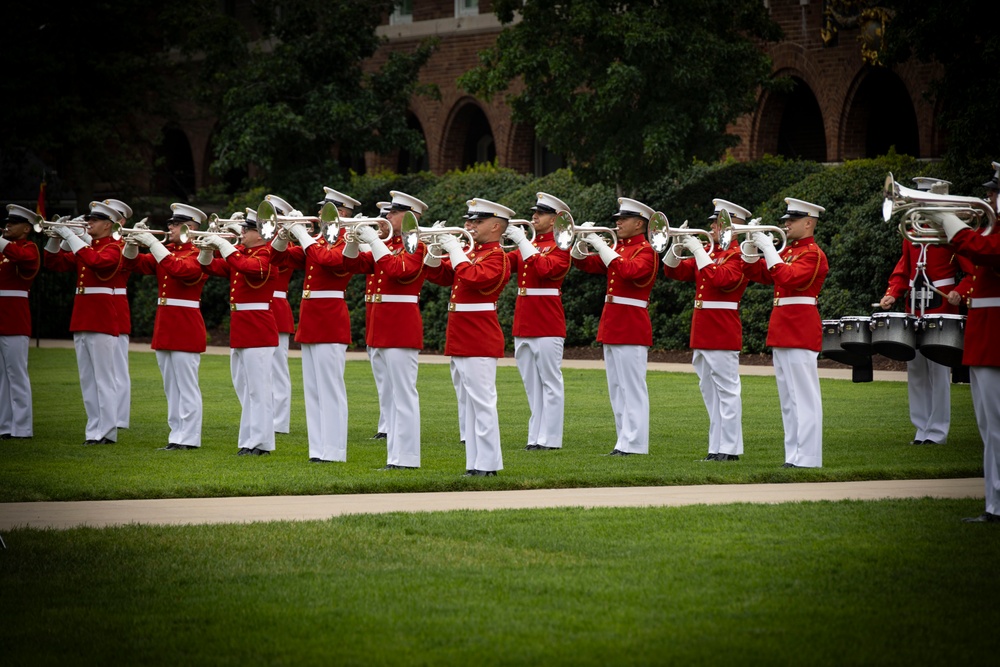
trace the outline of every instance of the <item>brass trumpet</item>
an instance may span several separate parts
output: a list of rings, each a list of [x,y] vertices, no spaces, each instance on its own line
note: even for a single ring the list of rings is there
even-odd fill
[[[149,218],[143,218],[140,222],[136,223],[135,227],[131,228],[117,227],[114,233],[118,235],[117,238],[126,240],[126,242],[130,241],[131,237],[139,233],[147,233],[160,236],[167,236],[168,232],[163,230],[151,229],[146,226],[146,222]]]
[[[336,224],[336,230],[345,229],[344,239],[349,242],[357,242],[356,231],[359,227],[365,226],[373,227],[379,237],[383,241],[388,241],[392,236],[392,229],[390,223],[385,218],[379,217],[372,218],[368,217],[364,217],[359,214],[353,218],[341,219]]]
[[[905,187],[895,182],[891,171],[886,179],[883,191],[884,197],[882,208],[883,218],[887,222],[896,214],[902,212],[899,224],[900,233],[914,244],[948,244],[948,239],[946,234],[934,217],[934,213],[941,213],[945,212],[953,214],[974,230],[986,235],[990,233],[996,221],[996,213],[988,202],[979,198],[927,192]]]
[[[526,228],[526,235],[529,242],[533,242],[535,239],[536,233],[533,222],[531,220],[521,219],[512,219],[508,222],[508,226],[513,225]],[[504,236],[501,241],[501,247],[506,251],[511,251],[517,249],[517,244],[509,241],[506,244],[503,239],[507,238]]]
[[[649,241],[655,252],[659,255],[669,250],[674,257],[681,259],[693,256],[689,253],[685,253],[686,247],[677,243],[676,239],[685,236],[704,236],[709,246],[707,252],[711,253],[714,249],[714,241],[710,232],[700,229],[686,227],[687,221],[681,227],[673,228],[669,226],[669,221],[664,213],[657,211],[650,218],[648,227],[649,231]]]
[[[411,254],[417,251],[420,241],[427,242],[427,253],[433,257],[440,258],[446,257],[448,253],[440,252],[439,236],[447,235],[457,235],[463,243],[463,251],[467,253],[474,247],[475,243],[470,233],[462,227],[453,227],[445,226],[445,221],[436,221],[432,227],[420,227],[415,215],[411,211],[407,211],[404,215],[401,225],[401,233],[404,251]]]
[[[581,237],[594,233],[603,236],[610,247],[617,245],[617,228],[592,226],[592,222],[579,226],[575,225],[572,215],[567,211],[559,211],[553,225],[554,239],[557,247],[562,250],[576,249],[577,254],[586,256],[596,254]]]
[[[720,228],[720,239],[719,246],[726,251],[732,244],[734,237],[742,234],[746,237],[739,245],[742,254],[750,258],[759,257],[759,250],[750,237],[754,231],[777,235],[772,237],[776,242],[780,238],[777,250],[778,254],[785,249],[787,242],[785,231],[780,227],[759,224],[760,218],[753,219],[747,224],[739,224],[733,223],[730,213],[724,209],[718,212],[717,222]]]
[[[87,223],[83,221],[71,221],[69,216],[61,216],[52,221],[47,221],[39,216],[33,226],[35,233],[42,233],[51,237],[59,237],[55,232],[55,227],[60,226],[82,229],[86,229]]]

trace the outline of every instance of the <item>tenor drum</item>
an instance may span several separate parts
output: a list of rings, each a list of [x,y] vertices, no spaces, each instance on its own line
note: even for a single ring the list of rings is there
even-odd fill
[[[954,314],[931,314],[925,316],[921,319],[917,337],[918,349],[927,358],[939,364],[951,367],[961,366],[964,348],[964,336],[965,316]]]
[[[872,337],[871,335],[872,351],[897,361],[910,361],[916,356],[916,327],[917,318],[910,314],[894,312],[883,312],[873,314],[871,318]]]
[[[841,320],[822,320],[823,329],[822,348],[823,357],[846,365],[855,366],[866,362],[869,357],[850,352],[842,347],[842,330]]]
[[[858,317],[852,316],[841,318],[841,333],[840,344],[844,349],[859,355],[868,356],[872,355],[872,342],[871,317],[866,316]]]

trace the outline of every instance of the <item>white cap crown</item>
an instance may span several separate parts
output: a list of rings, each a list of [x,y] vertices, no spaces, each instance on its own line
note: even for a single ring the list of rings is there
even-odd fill
[[[803,200],[792,198],[785,198],[785,202],[787,206],[787,212],[781,219],[789,218],[806,217],[818,218],[825,211],[824,207]]]
[[[122,224],[125,220],[125,219],[120,211],[103,202],[92,201],[90,204],[91,213],[105,216],[114,223]]]
[[[180,222],[189,223],[189,226],[197,228],[205,221],[207,217],[205,213],[199,209],[184,203],[173,203],[170,207],[173,215],[168,219],[168,222]]]
[[[133,214],[133,211],[131,207],[123,201],[115,199],[105,199],[104,203],[119,211],[125,220],[131,218]]]
[[[718,217],[718,213],[723,210],[727,211],[731,216],[746,220],[750,219],[751,213],[748,209],[723,199],[717,198],[712,200],[715,208],[714,214],[708,218],[712,221]]]
[[[399,191],[390,191],[391,201],[391,208],[395,210],[408,210],[418,215],[422,215],[427,209],[428,205],[415,197]]]
[[[34,224],[35,220],[40,217],[35,212],[16,204],[9,204],[6,206],[7,212],[6,220],[12,222],[22,222],[30,224]]]
[[[536,205],[530,209],[550,213],[557,213],[564,211],[571,213],[570,208],[560,199],[550,194],[543,192],[536,193]]]
[[[467,219],[497,217],[508,221],[515,214],[514,210],[500,204],[483,199],[471,199],[467,201],[468,211],[465,217]]]
[[[617,199],[619,206],[619,211],[612,216],[613,218],[630,217],[638,216],[648,221],[654,212],[652,208],[645,204],[634,199],[621,197]]]
[[[288,216],[295,208],[285,200],[275,195],[269,194],[265,196],[265,200],[272,204],[274,206],[276,214],[282,216]]]
[[[355,208],[360,206],[361,202],[347,195],[328,187],[324,187],[325,199],[317,204],[321,205],[330,202],[339,208],[345,208],[354,213]]]

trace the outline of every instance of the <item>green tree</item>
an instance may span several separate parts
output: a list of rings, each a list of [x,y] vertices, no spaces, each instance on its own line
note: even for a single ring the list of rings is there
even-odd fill
[[[605,182],[627,192],[652,178],[676,172],[696,159],[713,162],[738,140],[725,132],[727,124],[752,109],[759,89],[773,84],[770,61],[760,49],[760,41],[775,41],[781,33],[759,0],[647,0],[612,2],[605,0],[494,0],[493,9],[505,27],[493,48],[480,53],[481,65],[459,79],[469,92],[488,97],[507,90],[515,121],[532,126],[541,142],[573,163],[574,172],[587,182]],[[513,23],[517,11],[522,20]]]
[[[221,76],[220,122],[216,145],[218,153],[214,169],[219,173],[253,164],[257,169],[257,180],[290,197],[314,197],[317,185],[348,168],[367,151],[386,153],[402,147],[420,155],[424,149],[419,132],[407,128],[405,111],[414,92],[435,92],[418,84],[417,73],[433,51],[433,41],[423,42],[411,52],[393,51],[376,71],[366,70],[362,63],[373,56],[381,43],[375,32],[378,22],[395,4],[390,0],[300,0],[291,4],[280,0],[258,0],[253,6],[262,35],[242,56],[239,66]]]

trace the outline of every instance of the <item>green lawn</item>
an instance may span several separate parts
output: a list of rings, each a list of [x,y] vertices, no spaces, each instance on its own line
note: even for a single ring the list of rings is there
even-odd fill
[[[348,362],[346,371],[350,413],[347,463],[324,465],[309,464],[299,360],[292,359],[293,394],[292,433],[278,436],[276,453],[268,457],[236,457],[239,405],[231,385],[228,357],[204,355],[200,373],[205,412],[202,450],[186,452],[157,452],[168,436],[161,379],[152,353],[132,353],[132,429],[121,431],[117,445],[82,447],[85,419],[72,350],[31,349],[30,362],[35,410],[35,438],[0,442],[0,503],[13,501],[271,495],[493,489],[923,478],[981,476],[982,444],[976,429],[968,385],[953,386],[952,432],[948,446],[911,446],[905,383],[893,382],[856,383],[824,379],[824,468],[811,470],[783,470],[782,428],[775,381],[770,377],[743,378],[745,456],[737,463],[705,463],[708,420],[694,374],[650,372],[648,378],[652,408],[650,456],[601,457],[613,448],[615,434],[603,370],[565,370],[567,402],[564,450],[552,452],[525,452],[528,407],[516,368],[498,368],[498,395],[505,468],[497,478],[464,478],[464,448],[458,441],[456,401],[446,365],[424,364],[419,372],[422,418],[422,469],[415,471],[378,471],[385,462],[385,442],[368,440],[376,428],[377,398],[367,362]]]

